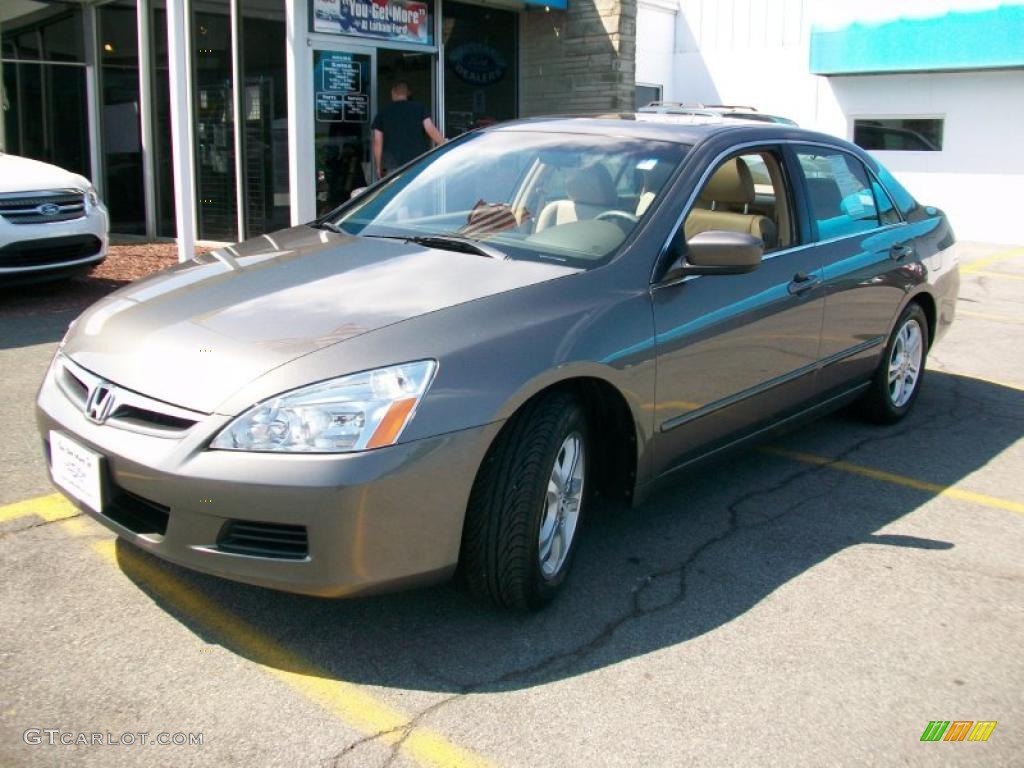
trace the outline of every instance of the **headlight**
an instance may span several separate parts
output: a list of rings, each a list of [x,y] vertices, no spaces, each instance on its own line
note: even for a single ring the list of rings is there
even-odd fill
[[[350,375],[294,390],[258,404],[237,418],[221,431],[211,444],[211,448],[247,451],[327,453],[356,451],[392,445],[397,441],[432,379],[437,366],[436,361],[429,360],[403,364]]]
[[[87,208],[91,210],[97,208],[99,204],[99,198],[95,189],[90,185],[85,192],[85,196]]]

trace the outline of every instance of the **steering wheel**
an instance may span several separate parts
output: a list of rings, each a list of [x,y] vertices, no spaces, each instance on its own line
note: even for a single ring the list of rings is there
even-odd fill
[[[621,228],[624,232],[628,233],[639,220],[637,216],[624,211],[612,209],[599,214],[594,218],[597,220],[608,220],[613,222]]]

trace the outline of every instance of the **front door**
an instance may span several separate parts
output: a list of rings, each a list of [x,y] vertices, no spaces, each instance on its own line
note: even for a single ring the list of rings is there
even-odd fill
[[[347,47],[326,47],[313,51],[314,103],[314,127],[316,206],[318,217],[350,198],[353,190],[367,186],[372,180],[372,144],[370,127],[374,110],[372,81],[375,68],[375,50]]]
[[[794,201],[781,151],[772,147],[747,151],[721,162],[703,187],[684,224],[686,239],[709,230],[739,231],[757,235],[765,241],[765,255],[758,269],[741,275],[703,275],[653,290],[653,302],[658,355],[655,413],[655,476],[669,470],[809,400],[814,394],[814,368],[818,358],[824,310],[821,263],[816,248],[801,247]]]

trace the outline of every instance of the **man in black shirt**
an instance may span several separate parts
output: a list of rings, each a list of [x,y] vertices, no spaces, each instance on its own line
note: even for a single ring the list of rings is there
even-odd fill
[[[391,87],[391,103],[379,111],[372,123],[374,164],[379,178],[430,149],[431,143],[442,144],[445,140],[434,124],[424,105],[409,98],[409,84],[399,81]]]

